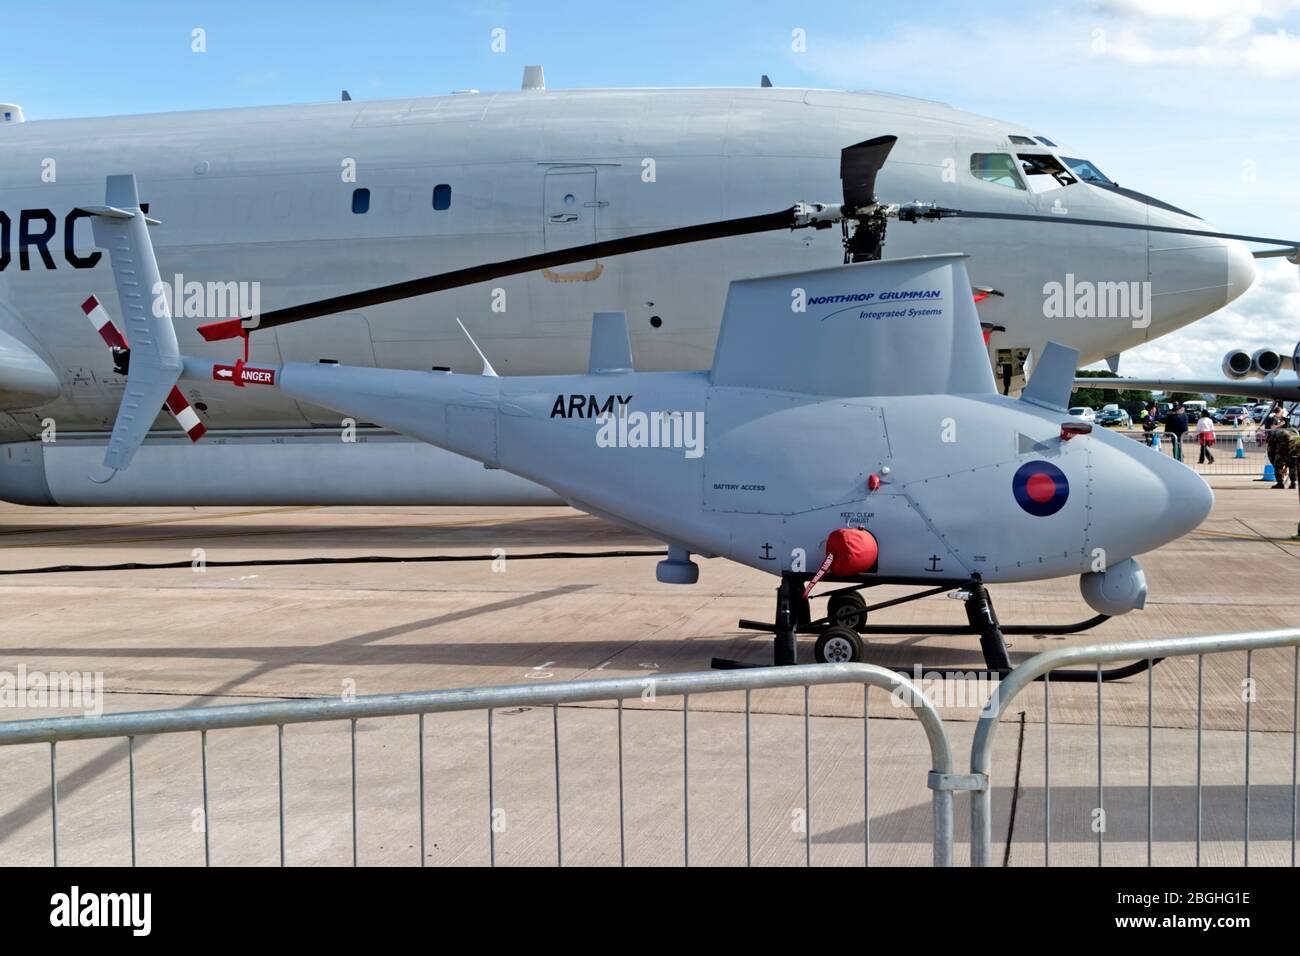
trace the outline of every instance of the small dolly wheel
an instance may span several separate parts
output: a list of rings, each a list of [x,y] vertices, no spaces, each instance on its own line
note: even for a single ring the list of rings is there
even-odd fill
[[[829,623],[832,627],[842,627],[858,630],[865,626],[867,618],[866,603],[863,597],[855,591],[831,596],[828,601],[827,616]]]
[[[851,627],[833,626],[822,633],[816,641],[814,656],[817,663],[837,663],[860,662],[863,657],[863,643],[861,638]]]

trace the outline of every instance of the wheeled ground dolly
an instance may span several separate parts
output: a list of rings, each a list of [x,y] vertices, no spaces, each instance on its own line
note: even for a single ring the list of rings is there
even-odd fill
[[[985,664],[984,669],[934,670],[919,667],[893,669],[908,676],[920,670],[935,676],[985,674],[1002,678],[1012,669],[1004,634],[1064,635],[1085,632],[1110,618],[1104,614],[1067,625],[1001,625],[989,594],[978,575],[957,580],[866,574],[849,578],[822,578],[849,584],[818,596],[828,598],[827,615],[813,619],[809,600],[802,595],[810,574],[785,572],[777,591],[776,615],[772,624],[743,619],[738,622],[741,628],[773,633],[773,665],[790,665],[798,662],[797,634],[818,634],[814,655],[818,662],[858,662],[864,660],[863,634],[882,634],[923,636],[977,634]],[[947,592],[963,600],[968,625],[878,625],[866,623],[871,612]],[[1110,681],[1138,674],[1158,662],[1147,660],[1105,670],[1056,670],[1051,675],[1052,681]],[[924,586],[924,590],[869,606],[859,592],[867,588],[888,584]],[[714,657],[711,665],[716,669],[731,669],[758,665]]]

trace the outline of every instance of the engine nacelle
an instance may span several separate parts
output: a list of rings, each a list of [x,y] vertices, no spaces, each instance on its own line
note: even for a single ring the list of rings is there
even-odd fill
[[[1083,598],[1098,613],[1116,616],[1144,607],[1148,589],[1143,569],[1134,559],[1129,558],[1103,571],[1084,574],[1080,576],[1080,587]]]
[[[1252,373],[1253,361],[1251,354],[1241,349],[1236,349],[1227,353],[1223,360],[1222,367],[1223,372],[1228,379],[1238,380],[1246,377]]]
[[[1281,355],[1274,349],[1263,348],[1256,351],[1252,357],[1252,369],[1255,374],[1267,377],[1275,375],[1282,369],[1284,363]]]

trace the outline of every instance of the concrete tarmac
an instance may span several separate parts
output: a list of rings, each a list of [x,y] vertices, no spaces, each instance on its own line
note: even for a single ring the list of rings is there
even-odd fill
[[[654,582],[655,555],[603,553],[657,551],[660,544],[567,509],[341,508],[49,510],[0,505],[0,671],[102,673],[106,712],[706,670],[712,657],[768,660],[771,638],[736,627],[737,618],[771,618],[775,578],[719,560],[701,562],[701,584],[678,588]],[[681,864],[707,864],[781,864],[886,864],[927,864],[931,855],[925,736],[909,711],[878,690],[869,696],[869,851],[864,846],[862,689],[824,686],[810,693],[811,801],[804,797],[803,692],[774,690],[754,693],[752,798],[746,839],[742,694],[691,698],[689,783],[683,773],[681,700],[629,701],[625,718],[625,794],[620,844],[615,711],[603,704],[560,707],[560,841],[564,863]],[[1097,693],[1093,684],[1053,684],[1051,695],[1051,863],[1104,863],[1145,865],[1149,815],[1154,864],[1195,861],[1197,717],[1200,712],[1202,863],[1240,864],[1245,826],[1244,653],[1205,658],[1199,702],[1195,659],[1166,660],[1151,675],[1151,796],[1148,800],[1148,681],[1145,674],[1103,687],[1101,791],[1098,798]],[[1013,661],[1071,644],[1268,629],[1300,624],[1294,584],[1300,553],[1297,494],[1236,476],[1211,479],[1217,506],[1198,531],[1141,559],[1151,588],[1148,607],[1077,636],[1009,638]],[[484,714],[433,715],[425,720],[426,864],[482,864],[490,854]],[[210,732],[208,844],[213,864],[274,864],[279,855],[275,729]],[[549,865],[558,859],[552,715],[534,709],[495,717],[496,863]],[[1292,854],[1295,652],[1288,649],[1252,654],[1250,864],[1286,864]],[[350,727],[335,723],[285,729],[286,855],[289,864],[352,862]],[[361,864],[420,863],[416,718],[359,722],[357,852]],[[85,741],[58,746],[60,863],[128,863],[131,855],[126,743]],[[186,734],[136,740],[137,855],[140,863],[203,864],[204,847],[199,736]],[[1039,684],[1012,704],[995,744],[995,834],[999,857],[1016,866],[1045,862],[1043,694]],[[52,854],[48,746],[0,749],[0,865],[48,865]],[[1075,578],[990,588],[1003,623],[1053,625],[1090,617]],[[870,637],[869,661],[897,667],[981,666],[976,637]],[[874,621],[904,624],[964,623],[961,603],[936,597],[879,612]],[[949,699],[942,707],[959,769],[965,768],[977,706]],[[10,703],[0,708],[4,720],[72,712]],[[968,800],[957,797],[958,860],[966,859]],[[307,563],[368,557],[407,559],[394,562]],[[883,587],[867,594],[875,602],[904,592]]]

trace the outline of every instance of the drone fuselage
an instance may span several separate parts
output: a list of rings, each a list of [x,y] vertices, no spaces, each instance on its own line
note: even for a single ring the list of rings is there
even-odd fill
[[[988,582],[1020,581],[1098,572],[1185,534],[1207,514],[1213,498],[1204,482],[1187,468],[1137,441],[1100,430],[1063,440],[1064,413],[996,395],[921,395],[845,398],[713,385],[709,373],[636,373],[502,378],[290,364],[281,370],[279,386],[296,396],[366,417],[438,446],[548,486],[572,504],[695,553],[724,557],[769,572],[813,570],[821,561],[827,534],[836,527],[866,527],[879,542],[879,574],[939,578],[981,577]],[[611,411],[577,415],[578,397]]]

